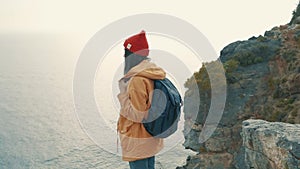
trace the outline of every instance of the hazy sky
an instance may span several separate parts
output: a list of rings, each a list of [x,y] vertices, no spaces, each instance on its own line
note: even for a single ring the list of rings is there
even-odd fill
[[[87,39],[108,24],[123,17],[143,13],[160,13],[172,15],[183,19],[197,27],[210,41],[217,51],[219,51],[230,42],[246,39],[254,35],[256,36],[264,33],[264,31],[276,26],[283,24],[288,23],[292,16],[292,12],[298,4],[298,0],[208,0],[180,1],[174,0],[170,1],[166,0],[162,1],[154,0],[149,1],[133,0],[121,1],[105,0],[107,1],[93,0],[80,1],[72,0],[0,0],[0,32],[54,32],[75,33],[75,35],[86,37]]]

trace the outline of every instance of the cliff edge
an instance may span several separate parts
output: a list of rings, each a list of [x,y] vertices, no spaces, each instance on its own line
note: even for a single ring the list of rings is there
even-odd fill
[[[220,168],[238,168],[245,169],[250,167],[247,162],[249,152],[243,139],[248,139],[247,135],[243,129],[243,121],[250,119],[259,119],[271,122],[283,122],[291,125],[300,123],[300,4],[295,11],[291,22],[285,25],[277,26],[268,31],[262,36],[252,37],[244,41],[238,41],[230,44],[223,49],[218,60],[223,64],[227,81],[227,95],[225,107],[222,118],[212,136],[205,143],[199,143],[198,139],[202,129],[211,104],[211,86],[208,74],[206,70],[213,67],[216,61],[203,64],[199,71],[186,81],[185,87],[189,89],[185,93],[184,104],[185,130],[184,129],[185,141],[184,146],[189,149],[199,153],[195,156],[188,157],[186,165],[180,168],[211,168],[215,169]],[[195,97],[200,97],[200,105],[195,103]],[[193,111],[198,111],[197,118],[192,118]],[[300,130],[299,125],[295,127]],[[270,128],[276,131],[276,128]]]

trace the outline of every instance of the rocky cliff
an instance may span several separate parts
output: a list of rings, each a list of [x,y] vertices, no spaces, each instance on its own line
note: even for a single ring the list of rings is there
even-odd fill
[[[188,79],[185,85],[188,89],[185,95],[184,102],[185,130],[185,147],[199,153],[195,156],[188,157],[186,166],[181,168],[209,168],[213,169],[222,168],[236,168],[245,169],[250,168],[249,164],[244,160],[250,160],[249,155],[249,150],[242,140],[247,138],[245,132],[242,136],[243,126],[243,121],[249,119],[260,119],[273,122],[283,122],[293,124],[300,123],[300,7],[298,6],[290,23],[276,27],[268,31],[262,36],[252,37],[244,41],[238,41],[230,44],[223,49],[218,60],[222,62],[225,70],[225,74],[227,81],[227,100],[222,118],[212,136],[205,143],[199,143],[198,139],[202,129],[211,104],[211,86],[207,70],[208,68],[212,69],[217,61],[209,63],[204,63],[201,69]],[[200,105],[194,103],[195,97],[200,97]],[[191,118],[194,111],[198,111],[197,119]],[[299,126],[295,126],[300,130]]]

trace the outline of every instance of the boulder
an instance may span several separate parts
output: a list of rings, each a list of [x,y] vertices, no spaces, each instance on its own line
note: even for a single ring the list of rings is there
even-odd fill
[[[300,169],[300,124],[291,124],[279,122],[269,122],[262,120],[251,120],[251,119],[243,122],[242,130],[241,135],[243,139],[243,146],[245,149],[245,163],[247,168],[260,169],[276,169],[280,168],[285,169]]]

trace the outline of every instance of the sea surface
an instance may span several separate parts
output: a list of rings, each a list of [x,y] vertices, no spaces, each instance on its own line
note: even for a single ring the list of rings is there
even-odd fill
[[[69,35],[37,33],[8,33],[0,35],[0,169],[4,169],[35,168],[39,169],[46,168],[52,168],[56,169],[71,168],[124,169],[128,168],[128,164],[122,161],[120,156],[106,148],[95,143],[86,133],[81,126],[76,114],[73,100],[72,87],[73,75],[77,59],[81,51],[88,39],[80,38]],[[156,168],[171,169],[184,164],[187,156],[194,153],[184,149],[182,145],[183,139],[175,145],[156,157]],[[116,140],[116,132],[112,130],[110,131],[104,131],[100,138]],[[115,148],[117,143],[113,141],[110,146]],[[110,109],[108,113],[116,110]],[[106,101],[100,98],[100,102]],[[112,120],[112,125],[116,122]]]

